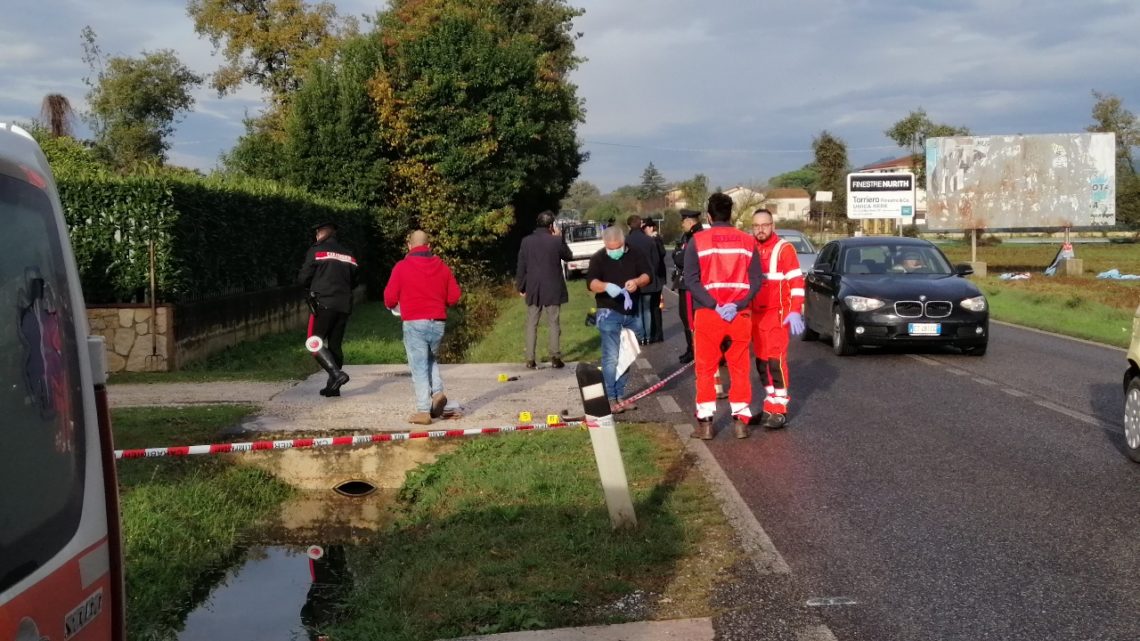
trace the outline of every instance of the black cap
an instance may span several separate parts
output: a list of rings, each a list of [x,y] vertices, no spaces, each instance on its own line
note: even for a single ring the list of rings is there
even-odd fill
[[[701,216],[701,212],[695,210],[683,209],[679,211],[682,218],[698,218]]]
[[[328,227],[333,229],[334,231],[338,229],[336,223],[332,222],[324,222],[317,224],[312,227],[312,231],[315,232],[322,228]]]

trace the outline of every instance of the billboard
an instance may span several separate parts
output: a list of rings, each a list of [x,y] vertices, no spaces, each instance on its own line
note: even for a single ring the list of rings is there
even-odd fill
[[[892,219],[912,219],[915,209],[915,176],[909,172],[896,173],[853,173],[847,175],[847,217],[854,220],[883,218]]]
[[[1052,228],[1115,225],[1115,180],[1116,146],[1114,133],[1061,134],[929,138],[926,147],[927,201],[927,225],[930,230]]]

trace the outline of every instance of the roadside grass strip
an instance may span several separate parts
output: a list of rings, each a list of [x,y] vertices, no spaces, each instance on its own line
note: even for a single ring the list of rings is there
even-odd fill
[[[525,301],[512,287],[505,289],[505,293],[498,301],[498,316],[489,332],[468,351],[466,362],[477,363],[519,362],[525,361],[525,324],[527,316],[527,307]],[[566,282],[570,301],[561,307],[560,315],[562,359],[566,362],[600,359],[600,337],[596,328],[585,324],[586,313],[595,305],[594,294],[586,290],[586,281],[580,278]],[[547,331],[547,322],[545,316],[539,321],[536,348],[536,361],[549,361]]]
[[[702,477],[667,426],[622,426],[622,447],[640,524],[632,531],[613,531],[606,511],[587,434],[580,430],[464,442],[459,449],[411,472],[400,493],[401,518],[374,540],[350,552],[349,565],[357,580],[329,637],[345,641],[357,639],[426,640],[507,631],[710,614],[709,595],[717,576],[742,557],[731,545],[732,532]],[[648,596],[644,608],[613,607],[638,593]]]
[[[118,466],[122,513],[122,536],[125,549],[128,639],[173,639],[184,618],[244,553],[242,536],[261,521],[273,515],[293,490],[264,472],[212,458],[133,462]],[[255,408],[227,405],[180,408],[122,408],[111,411],[116,445],[132,447],[155,441],[185,443],[216,437],[221,430],[238,422]]]
[[[242,380],[274,381],[303,379],[318,371],[318,367],[311,355],[304,347],[305,329],[278,333],[235,345],[198,362],[188,364],[178,371],[149,373],[118,373],[111,376],[110,383],[167,383]],[[369,302],[357,306],[349,321],[344,344],[345,361],[350,364],[389,364],[406,362],[401,321],[379,302]]]
[[[992,318],[1011,323],[1125,348],[1129,345],[1132,321],[1136,305],[1140,303],[1140,285],[1131,285],[1131,306],[1127,308],[1102,302],[1098,298],[1098,290],[1094,287],[1084,287],[1070,279],[1056,282],[1028,281],[1003,281],[987,278],[978,281],[989,302]]]

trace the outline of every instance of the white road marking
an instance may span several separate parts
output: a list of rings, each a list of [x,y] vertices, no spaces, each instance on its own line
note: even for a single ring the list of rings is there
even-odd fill
[[[1086,414],[1081,413],[1049,401],[1043,400],[1035,400],[1034,402],[1040,406],[1070,417],[1085,423],[1098,427],[1107,426],[1099,420]]]
[[[740,535],[742,547],[753,563],[758,572],[762,574],[790,574],[791,570],[754,515],[716,460],[703,442],[690,437],[694,426],[685,422],[673,425],[675,430],[689,452],[697,457],[698,465],[720,503],[723,511],[736,532]]]
[[[664,395],[658,397],[658,401],[661,406],[663,412],[670,413],[681,413],[682,409],[672,396]]]
[[[648,361],[647,359],[643,358],[639,358],[635,360],[636,366],[640,369],[645,370],[652,369],[652,365]]]
[[[649,373],[644,376],[645,380],[651,386],[661,381],[660,377],[655,373]]]
[[[980,384],[988,386],[995,386],[999,384],[994,381],[985,378],[979,377],[973,377],[974,381]]]
[[[834,635],[826,625],[814,625],[802,629],[796,632],[796,641],[838,641]]]
[[[837,606],[855,605],[857,603],[853,598],[840,596],[841,597],[819,597],[806,599],[806,605],[810,607]]]
[[[1012,388],[1003,388],[1002,391],[1007,394],[1015,397],[1022,398],[1029,396],[1030,395],[1026,393]]]

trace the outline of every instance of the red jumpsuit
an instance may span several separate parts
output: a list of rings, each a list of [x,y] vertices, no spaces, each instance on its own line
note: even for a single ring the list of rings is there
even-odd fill
[[[748,358],[750,336],[752,323],[750,305],[759,288],[762,268],[757,258],[755,239],[745,232],[725,223],[715,224],[695,234],[686,249],[685,266],[685,281],[692,296],[696,386],[696,414],[699,421],[712,419],[716,410],[716,394],[714,380],[721,356],[721,343],[727,337],[732,342],[724,354],[731,381],[729,400],[732,416],[747,423],[751,416],[751,387]],[[737,303],[738,313],[731,323],[723,320],[713,308],[729,303]]]
[[[752,305],[752,340],[758,373],[766,392],[763,411],[775,414],[787,414],[788,398],[788,383],[787,351],[789,340],[789,329],[783,323],[789,313],[802,313],[804,294],[804,282],[796,250],[792,245],[773,234],[767,240],[757,243],[761,264],[765,272],[763,284]]]

